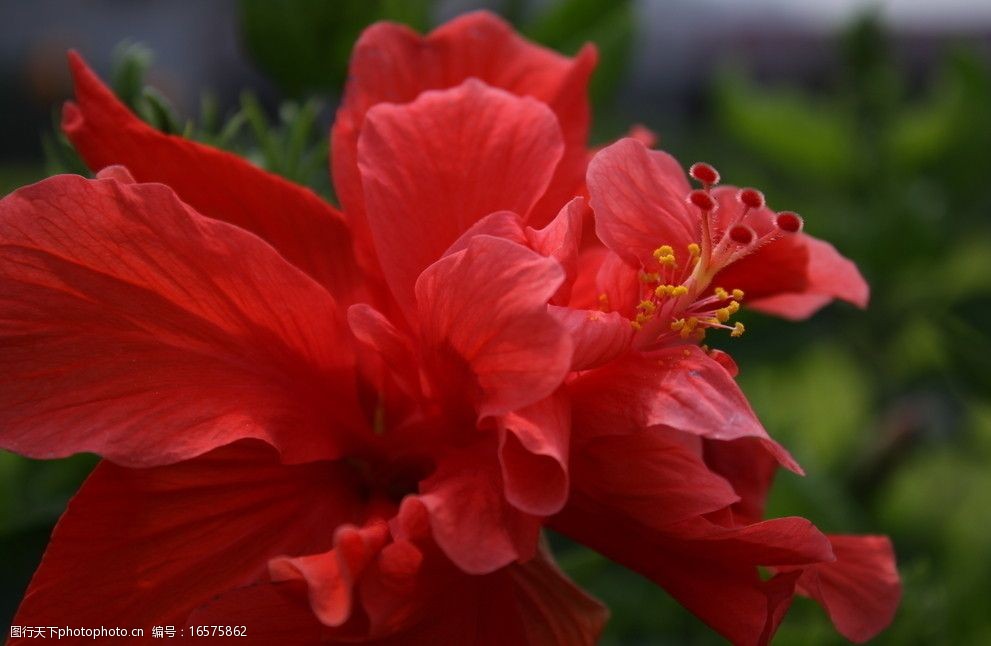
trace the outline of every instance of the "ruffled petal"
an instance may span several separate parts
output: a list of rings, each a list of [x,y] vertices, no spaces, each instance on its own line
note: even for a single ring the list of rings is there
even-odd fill
[[[472,77],[518,96],[530,96],[549,106],[559,122],[564,144],[563,160],[555,173],[550,190],[535,209],[534,223],[541,225],[547,222],[568,199],[578,194],[585,170],[585,147],[590,116],[587,89],[589,78],[597,59],[594,47],[586,46],[572,59],[529,42],[518,36],[506,22],[489,12],[472,12],[454,19],[424,37],[401,25],[386,23],[375,24],[364,32],[353,50],[344,99],[333,128],[332,151],[334,185],[357,231],[368,231],[364,216],[364,200],[358,166],[358,142],[367,112],[379,103],[409,103],[425,91],[455,87]]]
[[[664,349],[649,355],[635,355],[584,374],[569,386],[575,406],[574,419],[588,429],[587,433],[611,434],[637,431],[655,426],[664,426],[706,438],[726,441],[746,437],[758,438],[764,447],[785,467],[801,474],[801,469],[787,451],[768,436],[740,389],[724,368],[695,345],[683,345]]]
[[[540,518],[520,511],[508,503],[505,498],[498,464],[494,458],[494,452],[485,445],[470,449],[454,451],[438,461],[436,472],[420,484],[420,499],[428,510],[434,539],[444,552],[460,569],[469,574],[484,574],[492,572],[514,561],[525,561],[534,556],[540,529]]]
[[[49,625],[55,620],[69,626],[119,625],[124,617],[134,626],[183,625],[190,612],[216,595],[266,578],[266,562],[275,555],[314,552],[329,547],[331,526],[352,520],[362,505],[349,473],[326,462],[292,466],[280,466],[277,454],[263,444],[248,441],[227,446],[185,463],[142,469],[127,469],[103,461],[71,502],[52,535],[51,542],[15,619],[21,625]]]
[[[246,636],[237,641],[249,644],[274,644],[360,643],[378,646],[407,646],[411,644],[456,644],[470,646],[484,646],[565,644],[577,646],[591,646],[597,642],[608,613],[602,605],[581,591],[554,565],[549,554],[542,549],[536,557],[523,564],[514,564],[488,575],[467,575],[435,561],[418,575],[404,598],[409,605],[401,614],[402,620],[384,630],[371,629],[346,631],[322,625],[310,611],[305,590],[296,582],[258,584],[224,594],[197,610],[189,621],[198,625],[249,625]],[[367,588],[370,578],[367,574],[361,585],[377,594],[385,591],[380,587]],[[366,594],[365,603],[367,609],[370,599]]]
[[[278,448],[289,463],[337,456],[348,431],[359,424],[353,393],[352,360],[341,314],[331,295],[255,236],[231,225],[201,216],[182,203],[166,186],[58,176],[16,191],[0,203],[0,446],[31,457],[52,458],[88,451],[129,466],[146,466],[183,460],[241,438],[259,438]]]
[[[377,556],[385,545],[388,537],[388,526],[384,521],[375,520],[360,528],[350,525],[339,525],[334,531],[334,547],[329,551],[297,557],[285,556],[274,558],[269,562],[269,572],[273,582],[297,580],[307,583],[311,608],[321,622],[329,626],[341,626],[352,616],[353,589],[364,571]]]
[[[488,236],[475,236],[464,251],[445,257],[424,272],[415,286],[422,336],[428,355],[425,359],[438,365],[433,373],[443,376],[446,390],[459,389],[463,394],[457,398],[474,402],[479,417],[502,415],[536,402],[548,396],[560,385],[570,366],[573,347],[559,324],[547,310],[547,302],[563,281],[563,272],[557,263],[509,241]],[[449,365],[437,364],[446,359]]]
[[[568,466],[570,428],[571,424],[569,403],[563,391],[559,390],[554,395],[527,407],[508,414],[499,419],[500,438],[499,457],[507,500],[518,509],[533,515],[544,516],[559,512],[565,503],[569,489]]]
[[[582,238],[583,221],[591,213],[584,198],[575,198],[566,204],[553,220],[545,227],[541,229],[527,228],[525,234],[529,246],[540,254],[557,260],[565,272],[565,280],[550,302],[558,305],[564,305],[568,303],[572,286],[577,277],[579,248]]]
[[[67,103],[63,115],[63,128],[77,150],[92,170],[97,171],[114,164],[124,165],[139,182],[161,182],[173,188],[182,200],[206,216],[228,222],[262,237],[287,259],[330,290],[340,302],[350,302],[360,277],[354,261],[351,237],[341,214],[311,191],[258,168],[240,157],[176,136],[161,133],[142,121],[124,106],[75,53],[70,53],[69,61],[75,81],[77,103]]]
[[[819,602],[826,611],[838,631],[849,640],[860,644],[870,640],[891,623],[901,597],[901,585],[895,562],[895,554],[890,540],[884,536],[856,536],[830,535],[829,538],[836,556],[836,561],[815,565],[803,571],[798,581],[798,590]]]
[[[626,137],[595,154],[589,165],[586,179],[590,196],[590,205],[595,215],[596,234],[605,245],[633,267],[652,262],[652,251],[662,245],[669,245],[677,249],[684,249],[698,237],[698,218],[690,213],[685,203],[684,176],[673,173],[677,163],[666,153],[648,150],[641,142]]]
[[[636,518],[615,510],[606,502],[596,502],[581,493],[572,496],[564,511],[552,520],[552,527],[661,585],[685,607],[734,644],[763,646],[769,642],[790,604],[797,577],[797,573],[783,573],[765,582],[759,577],[758,566],[810,564],[832,560],[833,556],[828,539],[804,518],[785,518],[739,527],[725,527],[700,517],[692,518],[659,531],[647,528]]]
[[[531,98],[519,98],[471,79],[453,90],[424,92],[416,101],[406,105],[380,104],[368,112],[359,143],[358,156],[369,223],[382,269],[396,298],[408,310],[412,305],[412,288],[417,276],[478,220],[494,212],[508,210],[526,218],[547,187],[563,148],[559,127],[553,113],[543,104]]]

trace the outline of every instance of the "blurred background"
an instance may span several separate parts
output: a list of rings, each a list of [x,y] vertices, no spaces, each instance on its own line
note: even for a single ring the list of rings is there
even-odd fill
[[[233,150],[278,173],[309,184],[329,197],[326,135],[345,75],[348,52],[362,27],[381,18],[404,21],[423,31],[465,10],[484,6],[503,15],[531,38],[570,55],[588,39],[599,44],[601,61],[592,90],[595,113],[592,143],[609,142],[638,122],[658,133],[662,146],[687,163],[703,159],[717,165],[727,182],[762,187],[773,207],[802,212],[808,232],[831,241],[859,264],[873,287],[873,301],[867,312],[836,304],[800,326],[750,314],[745,339],[729,347],[741,366],[740,382],[771,433],[793,451],[809,476],[779,475],[769,513],[806,515],[827,532],[887,533],[894,539],[905,584],[904,600],[892,627],[875,641],[879,644],[991,644],[991,336],[984,325],[991,317],[991,4],[985,0],[820,1],[814,2],[706,0],[680,1],[506,0],[499,2],[404,0],[213,0],[195,3],[164,0],[2,0],[0,9],[0,194],[55,172],[85,172],[56,127],[60,103],[71,94],[64,51],[75,47],[136,111],[155,126]],[[95,461],[89,456],[43,464],[0,452],[0,624],[11,618],[58,515]],[[722,641],[653,585],[564,540],[556,542],[562,567],[613,609],[603,644],[718,644]],[[797,599],[774,644],[843,644],[816,605]]]

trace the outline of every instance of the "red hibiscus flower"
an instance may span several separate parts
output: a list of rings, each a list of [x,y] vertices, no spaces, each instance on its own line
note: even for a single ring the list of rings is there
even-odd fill
[[[658,582],[722,634],[739,643],[767,642],[797,590],[821,601],[843,634],[861,640],[887,623],[898,595],[891,550],[885,539],[827,538],[804,519],[760,520],[776,463],[798,470],[788,453],[766,435],[732,378],[732,360],[697,346],[704,331],[728,325],[745,289],[748,304],[788,316],[803,317],[835,296],[862,303],[867,290],[853,266],[825,244],[801,234],[798,216],[767,212],[757,192],[690,192],[674,160],[625,140],[598,153],[588,169],[587,185],[602,246],[579,252],[586,206],[587,82],[596,54],[588,47],[572,60],[528,43],[491,15],[477,12],[421,37],[397,25],[373,25],[356,45],[347,92],[333,129],[332,174],[345,212],[235,156],[153,130],[122,106],[77,56],[71,58],[78,101],[65,107],[63,127],[98,179],[59,176],[19,190],[0,201],[0,446],[39,459],[93,451],[104,458],[62,517],[14,622],[26,625],[206,624],[243,625],[255,643],[373,642],[377,643],[594,644],[606,612],[559,573],[538,538],[546,522]]]
[[[111,624],[124,618],[139,624],[216,623],[239,616],[257,640],[366,639],[452,643],[593,643],[605,611],[568,582],[537,547],[541,519],[562,509],[567,495],[569,408],[560,388],[569,369],[573,344],[546,303],[564,288],[559,225],[529,230],[526,245],[491,236],[462,235],[483,215],[511,211],[527,219],[549,192],[566,147],[556,113],[539,99],[520,97],[471,79],[448,77],[451,89],[409,94],[407,105],[364,103],[354,159],[337,167],[358,177],[363,189],[348,226],[342,215],[308,191],[256,169],[231,155],[154,131],[127,111],[76,56],[72,58],[78,101],[65,107],[64,128],[99,179],[62,176],[19,190],[2,201],[3,380],[0,440],[5,448],[45,459],[88,450],[106,458],[66,510],[17,616],[18,623]],[[477,46],[479,28],[514,52],[537,91],[573,75],[571,61],[524,43],[497,20],[478,14],[443,28],[444,42]],[[584,74],[559,112],[585,134]],[[357,261],[363,225],[371,231],[377,265]],[[350,88],[348,107],[368,92]],[[572,205],[561,214],[565,226],[574,219]]]

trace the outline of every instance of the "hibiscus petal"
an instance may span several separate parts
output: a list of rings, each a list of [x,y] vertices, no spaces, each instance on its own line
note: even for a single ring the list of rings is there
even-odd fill
[[[764,516],[766,498],[778,467],[778,461],[766,449],[758,438],[742,438],[732,441],[704,440],[704,459],[710,469],[730,482],[740,501],[733,506],[734,517],[741,522],[759,522]]]
[[[269,571],[273,582],[296,580],[305,581],[308,587],[311,607],[318,618],[327,626],[340,626],[351,617],[353,588],[364,570],[383,548],[388,536],[388,527],[384,521],[376,520],[360,528],[350,525],[340,525],[334,531],[334,546],[332,550],[320,553],[297,557],[276,557],[269,562]]]
[[[549,106],[559,121],[565,145],[563,161],[556,171],[551,190],[536,210],[535,223],[544,224],[555,214],[562,204],[576,194],[583,178],[585,165],[585,145],[590,116],[586,87],[597,58],[594,46],[585,46],[575,58],[569,58],[529,42],[518,36],[506,22],[491,13],[482,11],[462,15],[423,37],[403,25],[378,23],[365,30],[353,50],[344,100],[334,125],[332,140],[333,177],[335,187],[357,231],[367,231],[364,215],[362,186],[358,168],[358,141],[367,111],[379,103],[409,103],[428,90],[456,87],[471,77],[519,96],[531,96]]]
[[[114,164],[124,165],[139,182],[163,182],[174,189],[182,200],[206,216],[232,223],[263,238],[288,260],[325,286],[341,301],[348,303],[359,279],[351,247],[351,237],[341,214],[308,189],[261,170],[240,157],[176,136],[161,133],[142,121],[125,107],[75,53],[70,53],[69,60],[75,82],[78,103],[67,103],[63,115],[63,129],[89,167],[95,171]]]
[[[797,234],[776,240],[725,269],[713,280],[728,287],[743,289],[746,294],[746,307],[791,320],[806,319],[834,299],[844,300],[862,308],[866,307],[869,299],[869,287],[854,263],[841,255],[832,245],[805,234]]]
[[[901,597],[901,585],[895,563],[894,549],[886,536],[857,536],[829,535],[836,558],[833,562],[818,564],[804,570],[798,581],[799,590],[819,602],[825,609],[839,632],[853,642],[862,643],[871,639],[891,623]]]
[[[516,214],[509,211],[500,211],[489,215],[479,220],[467,229],[441,256],[447,256],[466,249],[473,237],[480,235],[486,235],[506,239],[524,246],[529,246],[522,219]]]
[[[578,371],[586,370],[603,365],[625,353],[632,341],[634,332],[629,320],[614,311],[608,313],[595,310],[583,310],[550,306],[550,312],[559,320],[570,336],[574,345],[574,351],[571,370]]]
[[[304,590],[293,582],[249,586],[225,594],[197,610],[189,620],[198,625],[247,625],[247,636],[238,640],[250,644],[273,644],[362,643],[377,646],[406,646],[410,644],[470,644],[474,646],[503,646],[507,644],[567,644],[577,646],[592,646],[597,640],[607,617],[605,608],[570,582],[543,551],[525,564],[513,564],[492,574],[483,576],[468,575],[446,568],[436,568],[423,572],[418,581],[429,585],[419,587],[411,598],[412,612],[399,623],[382,630],[345,634],[320,624],[309,610]]]
[[[136,626],[183,624],[191,611],[218,594],[265,578],[267,560],[280,553],[304,553],[326,549],[331,538],[327,528],[352,519],[362,505],[349,473],[326,462],[292,466],[280,466],[277,454],[265,445],[248,441],[224,447],[203,456],[179,464],[143,469],[129,469],[102,462],[70,503],[52,535],[52,540],[14,621],[21,625],[47,625],[57,622],[72,626],[118,625],[123,617]]]
[[[569,491],[568,461],[570,426],[570,405],[565,394],[560,391],[537,403],[504,416],[498,422],[501,429],[499,455],[507,500],[518,509],[534,515],[543,516],[555,513],[563,507]]]
[[[767,644],[784,615],[793,594],[796,577],[794,573],[780,574],[769,581],[761,581],[757,567],[781,564],[808,564],[831,560],[832,554],[828,539],[804,518],[786,518],[740,527],[723,527],[698,516],[667,527],[662,531],[648,528],[636,518],[612,508],[608,502],[597,502],[582,494],[572,495],[564,511],[552,519],[552,527],[661,585],[683,605],[734,644]]]
[[[736,383],[719,363],[711,359],[696,345],[684,345],[664,349],[646,356],[633,356],[584,374],[570,386],[575,408],[574,418],[584,424],[587,435],[633,432],[655,426],[665,426],[710,439],[727,441],[745,437],[755,437],[786,468],[801,474],[801,469],[787,451],[768,436]]]
[[[506,572],[515,585],[519,610],[523,617],[529,644],[565,644],[576,646],[592,646],[597,643],[602,630],[608,618],[608,610],[599,602],[585,593],[567,578],[555,564],[547,550],[541,549],[537,557],[525,563],[509,567]]]
[[[652,528],[662,528],[695,516],[700,516],[736,503],[739,499],[727,481],[711,472],[700,457],[685,447],[675,436],[679,432],[668,429],[653,429],[631,434],[605,435],[578,442],[573,458],[574,488],[616,511],[627,515]]]
[[[58,176],[16,191],[0,203],[0,446],[32,457],[53,458],[87,450],[132,467],[176,462],[241,438],[259,438],[279,448],[287,462],[313,460],[337,455],[345,430],[357,425],[350,362],[342,319],[332,296],[257,237],[230,225],[197,215],[164,186]]]
[[[501,415],[536,402],[551,394],[560,385],[570,366],[573,347],[559,324],[548,311],[546,303],[562,283],[563,273],[559,264],[510,241],[488,236],[475,236],[464,251],[446,257],[425,270],[415,286],[424,343],[437,356],[453,352],[463,361],[477,385],[477,393],[468,394],[477,398],[478,417]],[[465,388],[463,376],[453,375],[448,381]]]
[[[525,218],[545,190],[562,153],[561,133],[554,115],[545,105],[533,99],[516,97],[471,79],[453,90],[425,92],[415,102],[406,105],[380,104],[368,112],[358,148],[368,219],[378,255],[389,286],[402,306],[412,307],[412,288],[417,276],[474,223],[490,213],[507,209]]]
[[[605,148],[596,154],[589,164],[586,179],[590,196],[590,204],[595,215],[596,233],[603,243],[627,262],[635,266],[652,262],[652,251],[662,245],[669,245],[681,252],[689,243],[697,242],[698,217],[690,214],[685,202],[686,194],[682,192],[686,179],[673,174],[671,157],[663,152],[650,151],[635,139],[625,138]]]
[[[529,246],[540,254],[557,260],[565,271],[566,279],[550,302],[558,305],[566,305],[570,297],[571,288],[577,278],[579,249],[582,238],[583,221],[591,212],[583,198],[575,198],[564,206],[554,219],[545,227],[541,229],[527,228],[525,233]]]
[[[429,512],[432,531],[437,544],[460,569],[469,574],[487,574],[516,560],[524,561],[532,557],[536,549],[540,526],[540,518],[519,511],[505,500],[498,464],[492,458],[493,453],[482,445],[474,449],[455,451],[439,460],[436,471],[420,484],[420,499]]]

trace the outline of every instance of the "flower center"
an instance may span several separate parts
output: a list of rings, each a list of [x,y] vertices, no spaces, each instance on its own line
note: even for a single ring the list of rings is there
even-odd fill
[[[758,189],[742,188],[730,199],[725,191],[720,196],[711,189],[720,181],[719,173],[710,164],[698,163],[690,167],[689,175],[703,186],[689,192],[685,199],[690,209],[697,209],[700,223],[697,242],[691,242],[682,252],[665,243],[653,251],[653,262],[641,272],[641,299],[632,325],[638,332],[638,345],[645,347],[679,339],[701,341],[709,329],[728,329],[733,338],[744,333],[743,323],[730,323],[731,318],[739,309],[744,296],[743,290],[710,286],[721,270],[780,237],[800,232],[804,221],[791,210],[775,213],[767,209],[763,194]]]

